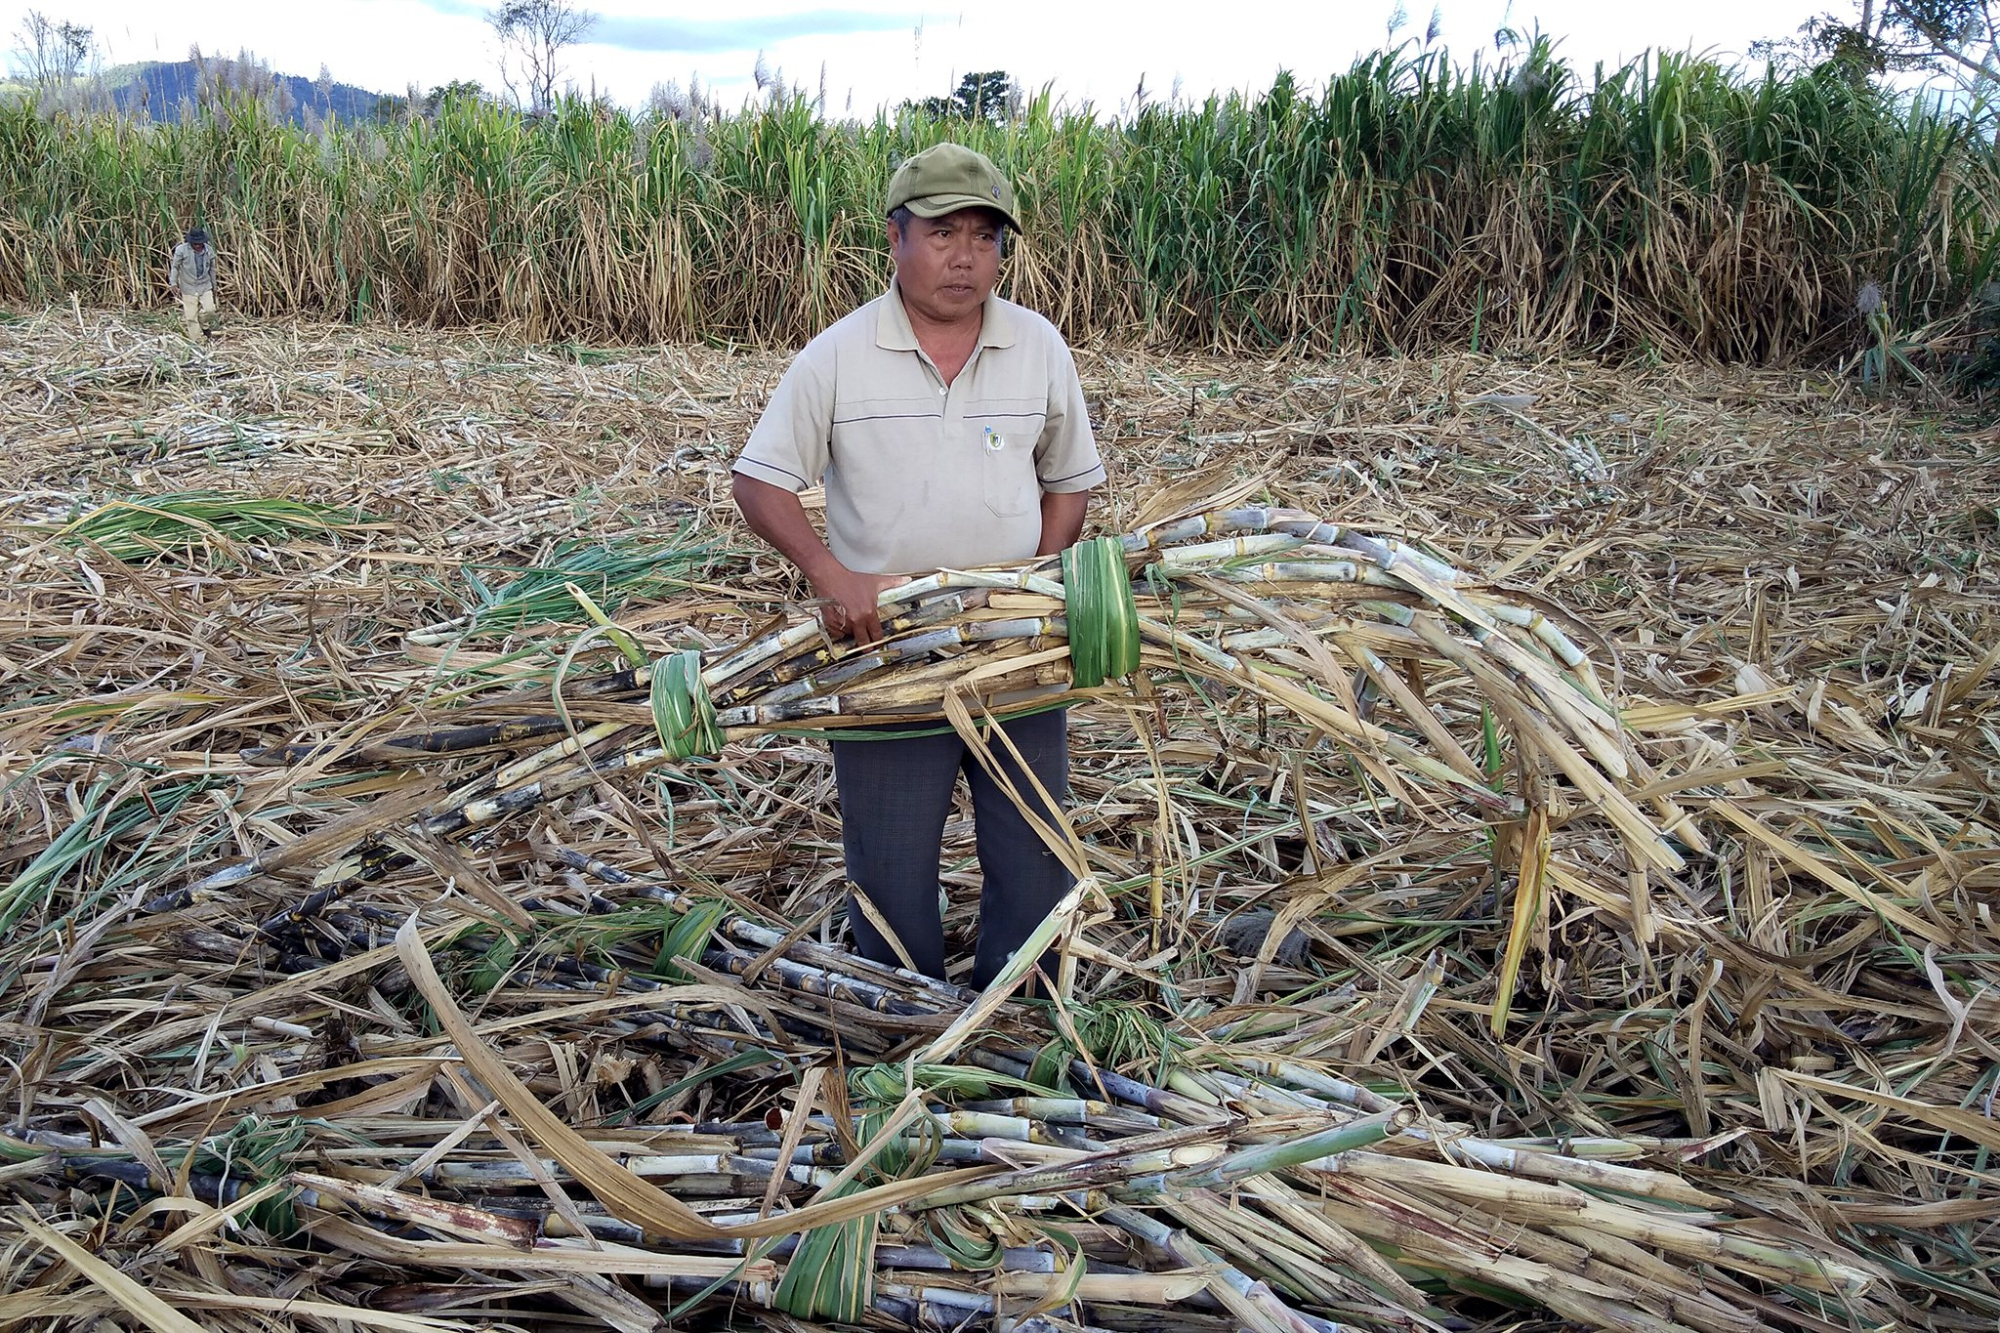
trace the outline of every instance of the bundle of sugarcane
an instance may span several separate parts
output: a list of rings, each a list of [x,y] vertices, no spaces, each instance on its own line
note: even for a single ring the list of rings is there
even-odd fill
[[[1015,566],[936,572],[880,594],[886,639],[863,649],[831,643],[810,615],[733,647],[649,659],[615,623],[601,629],[630,659],[622,669],[479,696],[458,704],[453,725],[395,732],[392,717],[370,725],[378,739],[293,745],[249,754],[251,763],[391,767],[529,751],[515,759],[457,770],[449,791],[422,809],[406,832],[426,842],[461,837],[587,785],[715,755],[727,743],[771,733],[833,732],[884,719],[945,721],[975,740],[983,716],[1089,698],[1132,698],[1108,682],[1231,688],[1344,748],[1380,797],[1421,821],[1456,803],[1515,818],[1561,780],[1615,833],[1637,878],[1682,864],[1672,839],[1699,846],[1699,835],[1666,796],[1653,797],[1651,816],[1627,792],[1650,778],[1589,658],[1552,618],[1399,541],[1346,529],[1298,511],[1253,507],[1199,514]],[[386,811],[382,821],[349,821],[355,849],[321,877],[329,894],[409,862],[409,853],[364,841],[410,810]],[[250,859],[154,902],[168,909],[261,873],[271,862]],[[1512,795],[1499,786],[1503,742],[1528,780]]]
[[[450,1280],[366,1292],[371,1308],[416,1312],[460,1304],[474,1291],[510,1310],[544,1290],[624,1328],[658,1316],[610,1277],[657,1288],[675,1311],[748,1306],[806,1319],[979,1326],[1054,1310],[1068,1326],[1313,1333],[1339,1328],[1445,1328],[1457,1322],[1450,1303],[1467,1296],[1541,1307],[1586,1327],[1715,1333],[1879,1323],[1870,1270],[1808,1231],[1747,1215],[1733,1200],[1652,1165],[1697,1157],[1708,1144],[1654,1140],[1493,1141],[1309,1064],[1237,1051],[1191,1061],[1163,1051],[1151,1082],[1025,1048],[1026,1027],[997,1017],[1001,1003],[1075,911],[1081,890],[1060,907],[991,990],[979,996],[711,916],[716,932],[848,984],[812,988],[772,966],[733,993],[711,983],[638,986],[635,965],[583,977],[552,965],[488,995],[480,1028],[469,1021],[433,960],[441,936],[409,919],[393,949],[440,1032],[403,1053],[422,1067],[275,1125],[243,1119],[225,1135],[170,1144],[171,1135],[270,1104],[281,1088],[257,1083],[144,1119],[117,1150],[47,1132],[13,1144],[22,1168],[58,1187],[192,1196],[258,1228],[233,1262],[285,1263],[285,1245]],[[533,1056],[491,1044],[523,1021],[496,1018],[495,1006],[574,1032],[578,1015],[594,1010],[610,1036],[793,1073],[797,1088],[758,1119],[574,1129],[521,1076]],[[810,1029],[840,1018],[846,1039],[873,1028],[899,1058],[836,1073]],[[690,907],[676,892],[585,858],[571,858],[615,895]],[[454,1090],[461,1113],[408,1114],[433,1082]],[[389,1063],[380,1056],[319,1075],[355,1083]],[[699,1032],[699,1016],[732,1009],[740,1028]],[[871,985],[894,1005],[852,1004]]]
[[[1626,791],[1648,780],[1587,655],[1548,617],[1408,547],[1279,509],[1201,514],[1013,568],[939,572],[882,594],[886,641],[861,650],[831,645],[809,617],[732,646],[648,658],[624,629],[600,626],[629,661],[596,676],[565,669],[543,688],[470,693],[446,727],[373,726],[375,740],[313,742],[252,755],[254,763],[377,769],[358,812],[146,904],[191,956],[265,957],[289,973],[379,965],[395,928],[404,967],[468,1064],[472,1078],[430,1062],[333,1103],[340,1114],[394,1107],[409,1089],[454,1079],[471,1120],[401,1125],[403,1159],[291,1177],[317,1243],[360,1257],[421,1267],[632,1275],[803,1315],[923,1322],[1017,1313],[1008,1302],[1088,1308],[1105,1326],[1157,1326],[1168,1303],[1187,1327],[1431,1326],[1446,1290],[1504,1295],[1606,1327],[1742,1329],[1749,1309],[1865,1310],[1866,1273],[1822,1241],[1763,1231],[1676,1177],[1592,1161],[1592,1152],[1672,1161],[1700,1145],[1607,1140],[1577,1153],[1552,1143],[1490,1143],[1299,1064],[1160,1060],[1151,1084],[1088,1067],[1041,1069],[1032,1024],[958,988],[852,958],[786,927],[559,849],[554,859],[602,886],[557,908],[526,883],[493,885],[453,845],[590,785],[702,762],[732,742],[774,733],[832,732],[888,717],[942,720],[980,744],[983,716],[1060,701],[1135,701],[1175,689],[1234,689],[1351,755],[1370,800],[1415,822],[1517,820],[1546,840],[1551,800],[1574,822],[1599,814],[1633,877],[1679,864],[1675,846]],[[612,1157],[555,1117],[461,1018],[408,912],[350,900],[351,890],[423,863],[528,931],[547,934],[560,912],[619,913],[636,898],[671,913],[655,957],[507,946],[460,926],[445,952],[464,988],[526,1011],[513,1025],[587,1012],[609,1042],[673,1054],[689,1070],[801,1070],[795,1104],[775,1125],[633,1130]],[[318,865],[313,891],[244,928],[222,913],[193,924],[165,915],[278,870]],[[1084,880],[1080,898],[1095,888],[1074,833],[1049,828]],[[249,1091],[201,1105],[203,1115],[263,1104]],[[884,1062],[835,1080],[825,1070],[840,1055]],[[1663,799],[1653,810],[1684,844],[1698,839]],[[1511,794],[1500,785],[1503,741],[1524,779]],[[997,1275],[923,1277],[939,1261]],[[1755,1289],[1704,1273],[1712,1265],[1757,1279]],[[791,1258],[762,1242],[805,1231]]]

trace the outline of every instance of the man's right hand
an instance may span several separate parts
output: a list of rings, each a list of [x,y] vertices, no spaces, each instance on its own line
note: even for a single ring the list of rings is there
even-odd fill
[[[823,626],[829,635],[836,638],[850,633],[858,645],[870,644],[884,638],[878,609],[879,593],[908,581],[900,576],[859,573],[840,566],[813,580],[815,591],[821,600],[820,615]]]
[[[874,643],[883,637],[878,607],[879,593],[907,581],[901,576],[857,573],[841,564],[815,531],[796,493],[737,472],[732,475],[732,495],[750,528],[776,548],[808,577],[820,602],[819,612],[823,628],[834,639],[851,633],[858,644]]]

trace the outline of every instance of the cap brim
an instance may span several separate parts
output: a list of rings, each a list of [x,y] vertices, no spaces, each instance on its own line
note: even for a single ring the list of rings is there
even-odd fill
[[[984,208],[999,214],[1017,233],[1024,231],[1018,218],[997,200],[975,194],[926,195],[907,200],[900,206],[907,207],[912,214],[929,219],[970,208]]]

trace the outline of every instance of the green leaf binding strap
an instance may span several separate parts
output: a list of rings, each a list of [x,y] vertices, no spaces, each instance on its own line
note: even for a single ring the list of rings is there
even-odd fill
[[[656,662],[652,671],[650,701],[662,746],[675,759],[710,756],[719,752],[723,742],[716,715],[706,687],[701,678],[701,656],[698,650],[685,650]]]
[[[1098,686],[1107,678],[1122,678],[1137,669],[1141,657],[1136,601],[1125,569],[1123,545],[1115,536],[1104,536],[1076,543],[1063,551],[1061,559],[1074,683],[1083,689]]]

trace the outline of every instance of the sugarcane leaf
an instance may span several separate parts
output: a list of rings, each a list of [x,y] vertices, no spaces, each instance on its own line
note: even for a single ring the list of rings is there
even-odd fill
[[[874,1298],[874,1256],[878,1233],[877,1216],[870,1214],[837,1224],[810,1229],[802,1238],[773,1297],[776,1308],[800,1318],[832,1319],[845,1323],[858,1323]],[[829,1197],[843,1197],[852,1190],[845,1190]]]
[[[1031,932],[978,997],[954,1022],[916,1057],[919,1064],[942,1064],[983,1026],[985,1022],[1034,971],[1044,951],[1064,932],[1094,882],[1078,881]]]
[[[1066,1280],[1058,1287],[1051,1290],[1014,1316],[1018,1320],[1031,1319],[1037,1315],[1067,1306],[1074,1300],[1088,1269],[1088,1261],[1080,1245],[1075,1245],[1071,1250],[1068,1261],[1063,1270]]]
[[[290,1169],[291,1159],[306,1142],[306,1125],[296,1117],[265,1117],[252,1114],[243,1117],[220,1135],[176,1152],[161,1153],[168,1167],[241,1182],[270,1183],[283,1178]],[[280,1240],[292,1236],[299,1229],[295,1209],[298,1189],[285,1189],[249,1208],[246,1219]]]
[[[635,668],[644,667],[648,659],[632,636],[609,617],[585,591],[573,582],[565,581],[564,588],[577,602]]]
[[[1066,1035],[1056,1035],[1038,1049],[1028,1071],[1028,1078],[1037,1088],[1046,1089],[1045,1095],[1069,1096],[1077,1093],[1077,1086],[1071,1076],[1072,1062],[1080,1056],[1088,1056],[1089,1052],[1078,1049]]]
[[[940,1208],[927,1211],[923,1216],[926,1230],[935,1248],[951,1260],[955,1268],[971,1271],[990,1271],[996,1269],[1002,1260],[1005,1247],[990,1227],[975,1223],[964,1226],[959,1225],[959,1210],[955,1208]]]
[[[637,1119],[661,1104],[705,1083],[720,1079],[768,1064],[790,1068],[782,1056],[760,1047],[749,1047],[704,1067],[622,1109],[607,1115],[607,1123],[621,1123]]]
[[[519,943],[512,935],[502,933],[485,950],[480,963],[472,971],[468,982],[478,993],[487,994],[499,986],[513,966],[519,950]]]
[[[699,959],[715,929],[730,908],[726,900],[692,901],[663,933],[660,947],[652,966],[651,975],[659,979],[672,982],[692,981],[692,975],[677,965],[680,959]]]
[[[1507,941],[1495,981],[1496,988],[1489,1025],[1494,1036],[1504,1036],[1521,965],[1529,946],[1546,920],[1547,902],[1546,873],[1550,850],[1547,812],[1537,807],[1531,813],[1521,839],[1521,859]]]
[[[714,754],[721,749],[723,738],[711,700],[701,676],[699,653],[693,650],[680,652],[652,664],[649,698],[661,744],[670,754],[681,758]]]
[[[1481,711],[1483,751],[1483,770],[1489,783],[1497,784],[1501,770],[1502,758],[1496,715],[1489,703],[1482,703]]]

